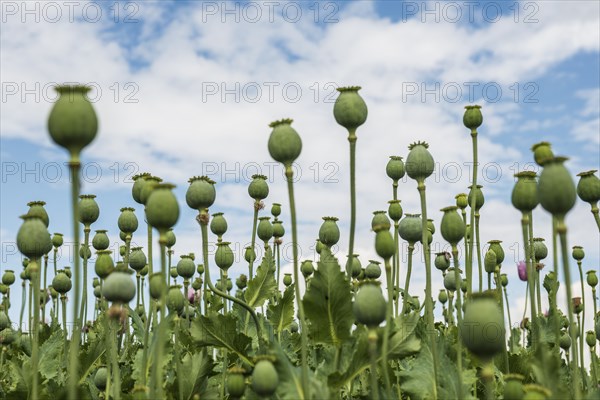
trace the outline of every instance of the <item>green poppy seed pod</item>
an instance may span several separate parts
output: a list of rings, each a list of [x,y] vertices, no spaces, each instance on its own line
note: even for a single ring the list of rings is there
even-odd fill
[[[51,237],[44,222],[38,217],[25,214],[27,215],[21,216],[23,222],[20,227],[17,234],[17,247],[22,254],[30,259],[39,258],[46,254],[52,250],[52,244]]]
[[[333,111],[336,122],[348,130],[354,130],[366,122],[368,111],[367,106],[362,97],[357,92],[362,88],[358,86],[352,86],[350,87],[341,87],[337,89],[340,94],[336,100]]]
[[[129,207],[125,207],[120,209],[121,213],[118,219],[118,226],[121,232],[125,233],[130,235],[136,231],[138,227],[138,220],[134,212],[135,210]]]
[[[544,163],[544,167],[538,181],[538,190],[540,202],[543,208],[554,216],[565,216],[573,207],[576,200],[576,188],[572,178],[564,163],[568,159],[563,157],[557,157],[548,160]]]
[[[92,247],[96,250],[104,250],[108,249],[108,246],[110,246],[110,241],[107,234],[105,230],[101,229],[96,231],[96,233],[92,239]]]
[[[234,367],[229,370],[229,374],[227,376],[227,391],[231,399],[238,399],[242,397],[245,391],[246,386],[244,374],[244,370],[238,367]]]
[[[286,287],[289,287],[293,282],[292,277],[290,273],[285,273],[283,278],[283,282]]]
[[[146,176],[142,177],[144,182],[141,187],[140,192],[140,197],[141,203],[145,205],[148,200],[150,195],[156,186],[158,184],[162,182],[162,179],[158,177],[149,175],[151,176]]]
[[[500,281],[502,286],[505,287],[508,285],[508,281],[507,274],[504,273],[500,275]]]
[[[273,229],[272,225],[269,220],[270,220],[270,217],[260,217],[257,229],[257,234],[260,239],[265,242],[267,242],[272,238],[273,234]]]
[[[389,230],[384,229],[377,232],[375,238],[375,245],[376,253],[385,260],[390,259],[395,253],[396,248],[393,237]]]
[[[427,228],[428,230],[432,235],[435,234],[436,231],[433,219],[428,219],[427,222]]]
[[[391,219],[395,222],[397,223],[402,218],[403,214],[403,210],[401,206],[401,201],[399,200],[390,200],[392,201],[388,201],[389,205],[388,210],[388,214]]]
[[[173,231],[173,229],[169,229],[165,234],[166,240],[165,246],[170,249],[172,247],[176,244],[176,236]]]
[[[217,244],[217,249],[215,253],[215,262],[218,267],[224,271],[227,271],[232,265],[234,261],[234,254],[230,246],[230,242],[221,242]]]
[[[525,393],[522,400],[545,400],[550,397],[552,393],[547,389],[539,385],[535,384],[527,384],[529,385],[524,385],[524,389]]]
[[[598,284],[598,278],[595,270],[591,270],[586,272],[586,280],[588,285],[593,288],[597,286]]]
[[[119,253],[121,257],[124,257],[127,250],[127,247],[125,245],[121,245],[120,247],[119,245]]]
[[[155,300],[159,300],[162,294],[162,293],[166,292],[167,288],[165,281],[165,277],[163,273],[159,272],[160,273],[154,273],[150,275],[149,286],[149,290],[151,297]]]
[[[522,212],[529,212],[536,208],[539,203],[536,178],[537,174],[532,171],[524,171],[514,175],[517,179],[511,195],[511,200],[514,207]]]
[[[554,158],[554,154],[551,149],[551,144],[548,142],[541,142],[532,146],[531,150],[534,154],[534,159],[536,163],[540,166],[544,166],[545,162]]]
[[[5,285],[9,286],[13,284],[15,282],[16,278],[16,277],[13,270],[6,270],[2,276],[2,283]]]
[[[140,275],[141,275],[142,279],[149,273],[149,266],[147,263],[146,266],[139,271]]]
[[[96,288],[94,287],[100,286],[100,281],[98,277],[95,277],[93,278],[92,287]]]
[[[255,261],[256,259],[256,254],[253,248],[254,247],[248,246],[245,249],[244,253],[244,257],[245,261],[249,263]]]
[[[269,188],[267,182],[267,177],[259,174],[252,175],[252,180],[248,187],[248,195],[256,201],[260,201],[264,199],[268,196],[269,192]]]
[[[228,292],[232,290],[233,286],[233,284],[231,278],[227,278],[226,284],[226,288]]]
[[[99,206],[95,200],[96,196],[91,194],[89,195],[80,195],[79,208],[79,222],[83,224],[84,226],[88,226],[97,221],[98,217],[99,219],[100,211]]]
[[[129,266],[134,270],[139,272],[146,266],[147,262],[147,258],[141,247],[133,247],[129,256]]]
[[[166,233],[171,228],[175,225],[179,218],[179,204],[172,190],[175,185],[167,184],[158,184],[153,191],[146,204],[146,214],[148,223],[162,233]]]
[[[525,393],[523,386],[524,375],[516,374],[512,374],[505,374],[504,377],[505,384],[504,385],[504,399],[509,400],[519,400],[523,399]]]
[[[196,176],[189,179],[190,186],[188,188],[186,194],[186,202],[190,208],[200,211],[209,208],[215,203],[216,195],[215,182],[207,177],[205,176]]]
[[[405,167],[403,162],[402,157],[396,156],[390,156],[390,160],[388,162],[386,166],[386,173],[389,178],[396,182],[403,178],[405,174]]]
[[[353,253],[352,258],[350,265],[350,273],[353,278],[357,278],[360,274],[362,271],[362,266],[358,257],[358,254],[354,254]]]
[[[326,246],[331,247],[339,241],[340,237],[340,232],[339,228],[336,222],[339,220],[335,217],[323,217],[323,222],[319,230],[319,241]]]
[[[196,271],[196,266],[192,260],[189,255],[182,255],[176,267],[178,275],[186,279],[191,279]]]
[[[413,244],[420,241],[422,238],[422,221],[419,214],[405,214],[404,218],[400,220],[399,225],[399,229],[398,231],[401,238],[409,243]]]
[[[20,279],[24,281],[28,280],[29,278],[29,276],[27,271],[26,269],[20,273]]]
[[[365,274],[366,278],[371,279],[378,279],[381,275],[381,271],[380,262],[378,261],[373,260],[369,260],[369,263],[365,269]]]
[[[314,266],[311,260],[304,260],[301,264],[301,271],[304,277],[307,278],[309,277],[313,274],[314,270]]]
[[[489,274],[494,273],[497,264],[496,261],[496,253],[491,249],[487,249],[489,250],[485,253],[484,260],[484,265],[485,271]]]
[[[266,398],[272,396],[275,392],[279,384],[279,377],[277,372],[271,361],[266,359],[261,359],[255,364],[252,376],[252,388],[256,394]]]
[[[442,271],[442,272],[447,270],[450,266],[450,253],[446,252],[439,252],[441,253],[436,253],[436,256],[434,260],[434,265],[438,270]]]
[[[167,308],[170,313],[174,313],[179,314],[183,311],[185,304],[185,298],[179,285],[175,285],[170,287],[167,294],[166,303]]]
[[[236,286],[241,290],[245,289],[247,286],[247,284],[248,280],[246,275],[245,274],[241,274],[236,280]]]
[[[106,367],[99,367],[94,376],[94,383],[98,390],[103,391],[106,389],[108,375],[108,371]]]
[[[197,291],[202,289],[203,282],[202,278],[197,277],[192,283],[192,288]]]
[[[0,284],[0,294],[6,295],[8,292],[8,286],[4,284]],[[3,306],[5,300],[4,298],[2,304],[0,304],[0,306]]]
[[[585,256],[585,253],[582,246],[573,246],[572,251],[572,257],[577,261],[582,261]]]
[[[178,276],[177,268],[175,267],[171,267],[169,271],[169,274],[172,279],[176,279],[179,275]]]
[[[65,267],[64,270],[65,273],[70,279],[72,276],[71,268],[69,267]]]
[[[1,310],[0,311],[0,331],[4,330],[5,329],[10,326],[10,321],[5,311]]]
[[[277,203],[273,203],[271,209],[271,213],[276,219],[281,213],[281,204]]]
[[[81,85],[70,86],[68,85],[55,86],[55,90],[59,93],[59,97],[54,104],[49,116],[48,123],[48,130],[52,139],[55,143],[69,151],[71,158],[75,161],[79,161],[78,157],[82,149],[91,143],[94,139],[97,133],[98,125],[96,114],[92,105],[86,95],[91,89],[90,87]]]
[[[438,296],[438,301],[440,301],[440,303],[444,304],[447,302],[448,298],[448,294],[446,290],[444,289],[440,289]]]
[[[52,286],[58,293],[63,294],[64,294],[70,291],[72,287],[72,283],[70,278],[63,272],[58,272],[56,276],[54,277],[52,282]]]
[[[370,328],[377,328],[386,318],[387,303],[384,297],[381,289],[379,285],[373,281],[365,281],[365,283],[361,284],[355,298],[355,301],[353,305],[353,312],[357,322],[365,325]]]
[[[492,240],[488,241],[490,251],[491,250],[493,250],[496,256],[496,261],[497,265],[502,264],[505,258],[505,253],[501,245],[502,241],[498,240]]]
[[[580,179],[577,185],[577,193],[580,199],[588,203],[593,204],[597,203],[600,199],[600,180],[595,174],[596,170],[589,170],[591,171],[582,172],[576,175],[580,177]]]
[[[125,304],[130,302],[134,298],[136,291],[136,286],[134,281],[128,273],[115,271],[108,276],[104,281],[102,288],[102,294],[108,301]]]
[[[62,233],[54,233],[51,239],[52,243],[52,245],[56,248],[63,246],[64,238]]]
[[[501,310],[494,296],[491,292],[483,292],[470,295],[472,296],[466,303],[462,324],[459,330],[462,340],[466,347],[473,353],[479,357],[485,359],[490,359],[504,349],[505,343],[505,337],[504,318]]]
[[[389,230],[391,226],[390,220],[387,216],[385,211],[375,211],[371,222],[371,226],[373,231],[377,231],[380,230],[385,229]]]
[[[457,206],[449,206],[440,210],[444,213],[440,225],[440,229],[443,239],[455,247],[464,237],[466,228],[463,219],[458,212]]]
[[[141,198],[141,193],[142,189],[146,182],[145,178],[152,175],[149,173],[145,172],[143,173],[137,174],[132,177],[132,179],[134,182],[132,186],[132,196],[135,201],[140,204],[144,204]]]
[[[409,146],[409,153],[406,160],[406,172],[411,179],[418,181],[423,181],[433,173],[435,166],[434,160],[428,149],[429,145],[425,142],[418,141]]]
[[[534,238],[533,241],[533,245],[534,255],[535,259],[539,261],[544,259],[547,257],[548,253],[548,249],[544,242],[544,238]]]
[[[459,275],[459,282],[456,282],[454,270],[454,268],[449,268],[446,273],[444,277],[444,285],[445,289],[452,292],[456,291],[457,287],[461,284],[462,280],[460,274]]]
[[[583,310],[583,305],[581,297],[574,297],[573,299],[572,297],[573,309],[576,314],[577,314],[581,313]]]
[[[28,265],[30,261],[28,258],[25,258],[22,260],[22,264],[23,268],[26,268]]]
[[[221,238],[226,232],[228,228],[228,225],[223,213],[221,212],[216,213],[212,214],[212,218],[210,222],[210,229],[213,234]]]
[[[297,333],[299,328],[298,323],[296,321],[292,321],[291,325],[290,323],[290,328],[289,328],[291,333]]]
[[[586,336],[585,338],[587,345],[591,348],[593,348],[596,344],[596,340],[595,333],[591,330],[590,330],[586,332]]]
[[[99,299],[102,297],[101,288],[101,286],[97,286],[93,288],[93,293],[96,298]]]
[[[110,275],[114,271],[115,267],[111,254],[111,250],[97,250],[97,256],[95,264],[95,271],[96,275],[102,279],[104,279]]]
[[[468,195],[465,193],[460,193],[455,196],[456,204],[456,206],[462,210],[464,210],[468,205],[469,204],[468,199]]]
[[[272,225],[273,229],[273,238],[274,236],[277,240],[278,239],[284,236],[285,232],[285,230],[283,226],[283,222],[279,220],[275,220]]]
[[[272,122],[269,126],[272,130],[268,142],[268,149],[271,156],[276,161],[280,162],[286,166],[290,166],[297,158],[300,154],[302,149],[302,142],[300,137],[294,128],[291,127],[292,119],[283,119],[281,120]]]
[[[82,243],[80,246],[79,253],[80,258],[83,259],[90,259],[92,254],[89,246],[86,246],[86,245]]]
[[[477,211],[481,209],[484,204],[485,200],[483,193],[481,189],[484,186],[480,185],[477,185],[475,189],[471,184],[468,188],[470,189],[468,196],[468,201],[469,207],[472,203],[472,197],[474,194],[475,198],[475,210]]]
[[[481,125],[483,121],[483,117],[481,111],[481,106],[477,105],[469,105],[465,107],[465,111],[463,117],[463,122],[464,126],[471,130],[472,132],[476,130]]]
[[[559,340],[559,344],[562,349],[566,351],[567,350],[570,348],[572,343],[571,338],[569,335],[563,332]]]

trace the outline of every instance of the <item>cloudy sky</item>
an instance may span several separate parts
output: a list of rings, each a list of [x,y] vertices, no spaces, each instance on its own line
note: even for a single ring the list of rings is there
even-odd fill
[[[543,140],[552,142],[555,153],[571,157],[567,165],[572,174],[600,167],[600,4],[588,1],[456,2],[409,2],[389,1],[315,2],[168,2],[2,2],[0,135],[2,175],[1,210],[2,269],[22,270],[14,239],[28,200],[46,200],[51,230],[71,237],[66,153],[52,144],[46,129],[47,116],[57,96],[51,88],[59,82],[88,83],[100,123],[97,140],[85,150],[82,193],[96,193],[102,216],[92,229],[107,229],[116,244],[119,208],[132,205],[143,222],[142,208],[131,199],[131,175],[147,171],[177,185],[176,192],[182,204],[174,256],[200,251],[199,229],[184,199],[188,177],[207,174],[217,182],[217,200],[210,212],[224,211],[230,227],[225,239],[234,243],[240,261],[242,249],[250,240],[253,206],[246,189],[253,173],[267,174],[271,190],[262,215],[267,215],[272,201],[284,204],[282,216],[290,239],[288,199],[281,167],[272,161],[267,150],[270,121],[290,117],[303,140],[303,150],[297,165],[297,207],[302,258],[315,258],[313,243],[323,216],[337,216],[343,233],[338,249],[342,262],[347,247],[349,218],[349,175],[347,133],[335,123],[332,112],[337,86],[359,85],[370,111],[367,123],[358,130],[357,169],[358,211],[356,251],[364,265],[375,256],[370,223],[373,210],[386,209],[393,192],[384,169],[390,155],[406,156],[410,142],[427,140],[438,167],[427,183],[429,217],[439,223],[442,207],[453,204],[455,194],[467,191],[472,167],[471,138],[461,119],[465,104],[482,104],[485,124],[479,130],[479,179],[487,199],[481,215],[481,240],[503,239],[507,256],[502,269],[509,274],[513,323],[523,311],[525,285],[517,279],[515,263],[522,257],[519,213],[509,204],[514,172],[533,168],[530,146]],[[587,204],[579,202],[568,216],[569,245],[581,244],[586,250],[584,271],[599,267],[599,235]],[[398,190],[405,213],[420,213],[416,183],[406,178]],[[542,209],[534,212],[535,235],[550,239],[550,219]],[[419,260],[414,271],[414,293],[422,296],[424,268]],[[230,269],[232,276],[248,271],[242,260]],[[573,264],[574,294],[580,294],[577,268]],[[145,229],[134,234],[135,243],[145,245]],[[433,249],[440,250],[446,243],[436,234]],[[441,277],[436,275],[433,289],[443,288]],[[69,264],[66,250],[58,266]],[[283,262],[289,272],[291,253]]]

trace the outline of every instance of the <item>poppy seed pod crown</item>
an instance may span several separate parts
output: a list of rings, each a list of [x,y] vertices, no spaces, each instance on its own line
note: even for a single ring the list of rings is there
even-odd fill
[[[44,205],[47,203],[43,201],[32,201],[26,204],[30,207],[26,215],[40,218],[47,228],[49,225],[49,217],[46,210],[45,211]]]
[[[533,145],[531,149],[534,154],[534,160],[539,166],[543,166],[546,161],[554,158],[554,154],[551,149],[551,143],[544,141]]]

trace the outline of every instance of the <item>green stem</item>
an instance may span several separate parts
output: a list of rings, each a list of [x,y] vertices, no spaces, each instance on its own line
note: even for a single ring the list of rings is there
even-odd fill
[[[258,213],[260,206],[260,201],[256,200],[255,199],[254,206],[253,221],[253,225],[251,237],[251,248],[252,253],[250,254],[255,254],[255,247],[256,235],[257,227]],[[250,259],[248,268],[249,272],[248,280],[251,280],[253,277],[253,264],[255,260],[255,256],[251,256]],[[204,268],[207,268],[206,264]]]
[[[382,374],[383,374],[386,392],[386,397],[391,397],[391,384],[388,372],[388,359],[389,337],[391,328],[393,321],[392,317],[393,309],[393,293],[391,275],[391,267],[389,258],[384,260],[386,277],[388,297],[386,319],[386,324],[384,328],[384,333],[382,347]]]
[[[155,345],[155,358],[153,370],[153,381],[151,387],[152,393],[152,398],[163,399],[163,394],[162,363],[162,359],[164,348],[164,341],[165,327],[167,322],[165,313],[165,309],[167,285],[165,285],[162,290],[159,299],[161,319],[157,329]],[[168,276],[166,272],[166,234],[160,231],[159,236],[160,253],[161,265],[161,272],[168,283]]]
[[[482,262],[481,247],[479,223],[480,221],[480,215],[477,210],[475,214],[476,244],[477,257],[478,265],[479,291],[483,291],[482,278]]]
[[[80,232],[78,224],[79,210],[78,200],[80,184],[79,175],[81,164],[76,158],[69,162],[71,183],[72,187],[71,194],[73,234],[73,249],[74,269],[73,273],[74,283],[74,290],[72,293],[73,303],[72,314],[74,319],[73,332],[70,345],[69,354],[69,364],[68,375],[69,379],[68,386],[68,400],[77,400],[78,396],[77,389],[79,379],[78,366],[78,352],[80,345],[80,321],[78,317],[81,280],[80,261],[79,253]]]
[[[357,137],[356,136],[356,128],[347,130],[349,134],[348,139],[350,147],[350,183],[351,205],[351,212],[350,225],[348,254],[346,266],[349,281],[351,281],[351,265],[353,257],[354,247],[354,242],[356,222],[356,187],[355,183],[356,179],[355,168],[356,146]]]
[[[512,323],[510,309],[510,305],[508,300],[506,287],[501,288],[503,291],[507,314],[508,318],[509,326],[509,340],[512,345]]]
[[[153,237],[152,229],[151,225],[146,222],[147,228],[147,239],[148,259],[148,263],[149,269],[148,276],[151,276],[153,273],[153,250],[152,235]]]
[[[461,294],[462,296],[461,287],[461,282],[459,274],[458,249],[456,244],[452,244],[452,252],[454,263],[454,270],[455,280],[457,287],[455,292],[456,294],[456,309],[458,328],[462,327],[462,307]],[[458,386],[460,391],[459,395],[462,396],[463,394],[462,361],[462,340],[458,337],[457,344],[457,364],[459,385]],[[461,332],[457,331],[459,337]]]
[[[23,280],[22,285],[22,297],[21,308],[20,317],[19,330],[22,331],[23,327],[23,321],[25,309],[26,303],[27,305],[26,297],[27,289],[26,282],[27,281]]]
[[[83,291],[81,304],[80,311],[80,320],[85,324],[86,317],[87,297],[87,290],[88,280],[87,275],[88,259],[86,256],[83,260]],[[89,242],[90,226],[85,224],[84,229],[84,248],[89,249]]]
[[[117,320],[112,319],[110,322],[109,336],[111,340],[110,346],[112,366],[112,373],[114,384],[114,399],[119,400],[121,395],[121,387],[120,370],[118,362],[117,341],[118,324]],[[114,328],[114,334],[112,333]]]
[[[531,249],[528,230],[529,221],[529,217],[527,213],[523,212],[521,221],[526,264],[528,286],[529,288],[529,295],[531,314],[531,321],[533,349],[535,354],[539,343],[538,341],[537,316],[535,301],[535,277],[531,263]]]
[[[482,369],[481,374],[481,378],[485,386],[486,400],[495,400],[494,391],[494,371],[493,362],[488,362]]]
[[[599,230],[600,232],[600,221],[599,210],[597,204],[597,202],[593,202],[595,203],[591,203],[591,211],[594,217],[596,223]]]
[[[53,253],[53,260],[54,274],[56,277],[57,271],[57,258],[58,248],[55,247]]]
[[[66,297],[63,293],[60,297],[61,302],[62,306],[62,321],[64,332],[64,349],[66,350],[68,346],[68,337],[67,322],[66,324],[67,318],[67,312]],[[64,354],[65,360],[65,364],[66,362],[67,353],[65,350]]]
[[[581,373],[582,382],[583,390],[586,391],[587,387],[586,372],[584,362],[584,334],[579,334],[579,358]],[[581,316],[578,313],[576,317],[577,319],[578,327],[583,327]]]
[[[504,309],[505,311],[504,299],[502,291],[502,286],[500,280],[500,268],[499,266],[495,274],[495,282],[497,294],[500,299],[500,304],[503,317],[503,324],[504,322]],[[510,371],[508,353],[508,349],[505,341],[503,348],[504,349],[503,354],[504,358],[505,368],[504,372],[509,373]],[[511,331],[510,325],[508,330]],[[506,307],[508,308],[508,303]],[[505,331],[506,333],[506,328]]]
[[[179,400],[184,400],[183,393],[183,379],[180,378],[183,376],[182,371],[181,353],[180,348],[179,339],[181,327],[180,324],[180,318],[176,316],[174,320],[174,328],[175,330],[174,335],[175,343],[174,343],[176,363],[176,368],[178,388],[178,394]]]
[[[470,296],[472,292],[472,265],[473,259],[472,255],[473,251],[473,241],[475,237],[475,211],[476,201],[475,190],[477,187],[478,155],[477,144],[477,130],[472,128],[471,132],[472,142],[473,162],[472,187],[473,195],[471,196],[470,213],[470,239],[468,242],[468,255],[466,267],[466,272],[468,284],[467,287],[467,295]]]
[[[408,248],[408,253],[407,274],[405,280],[405,284],[403,300],[402,314],[405,314],[407,312],[409,293],[409,287],[412,269],[412,262],[414,247],[414,243],[409,243]]]
[[[377,375],[377,340],[378,342],[377,331],[374,329],[370,329],[368,336],[369,352],[371,367],[371,398],[374,400],[379,400],[379,391]],[[384,375],[388,375],[385,372],[384,370]]]
[[[39,332],[40,310],[40,265],[41,259],[38,259],[31,260],[29,267],[31,274],[31,278],[33,281],[33,300],[34,304],[33,309],[34,309],[33,322],[33,338],[31,360],[33,371],[32,393],[32,397],[34,400],[38,399],[38,387],[39,381],[38,374],[39,352]],[[32,267],[31,263],[35,264]]]
[[[154,312],[150,309],[148,315],[146,323],[143,342],[144,342],[142,357],[142,361],[141,384],[145,388],[147,380],[147,367],[148,353],[149,345],[148,345],[150,333],[150,329],[152,318]],[[150,308],[155,308],[152,300],[151,302]]]
[[[47,253],[45,256],[44,254],[44,275],[43,290],[45,295],[47,295],[47,279],[48,261],[49,257]],[[42,314],[41,321],[43,322],[45,318],[46,314],[45,312],[46,306],[46,301],[44,301],[42,305]],[[10,295],[10,291],[6,294]]]
[[[33,332],[31,328],[32,324],[32,319],[33,309],[32,311],[33,303],[33,284],[31,276],[30,275],[29,288],[29,294],[28,319],[27,323],[28,333],[29,337],[31,338]]]
[[[393,275],[392,282],[395,282],[394,288],[399,288],[400,263],[399,242],[399,236],[398,231],[399,227],[399,223],[395,221],[394,226],[394,232],[395,252],[393,262],[394,260],[393,271]],[[395,302],[396,317],[399,313],[399,292],[397,294]]]
[[[542,315],[541,300],[540,279],[540,273],[537,269],[537,265],[535,265],[534,269],[535,275],[536,293],[537,299],[538,315]]]
[[[557,296],[558,289],[557,288],[552,292],[553,301],[551,307],[554,318],[554,328],[555,340],[556,342],[554,347],[555,351],[555,356],[560,360],[560,347],[558,343],[560,336],[561,323],[558,315]],[[552,220],[552,240],[553,262],[553,267],[554,275],[557,281],[559,276],[558,269],[558,257],[557,234],[557,219],[553,215]],[[550,302],[550,295],[549,300]]]
[[[437,357],[437,348],[436,344],[437,334],[434,325],[432,290],[431,255],[429,250],[427,220],[426,195],[426,189],[423,179],[418,182],[418,190],[420,195],[422,220],[422,239],[421,241],[425,259],[426,275],[426,287],[425,310],[427,325],[427,329],[433,358],[434,378],[433,397],[437,399],[437,392],[438,380],[437,375],[439,363]]]
[[[579,272],[581,289],[582,311],[582,321],[586,321],[585,314],[585,291],[583,275],[582,267],[582,263],[581,261],[577,261],[578,268]],[[585,333],[584,324],[580,324],[580,335],[581,343],[583,343],[583,339],[585,335]],[[581,359],[583,365],[583,356]]]
[[[596,318],[597,314],[597,304],[596,291],[595,287],[592,287],[592,298],[594,310],[594,318]]]
[[[557,220],[556,229],[559,235],[561,246],[561,250],[566,289],[567,293],[567,299],[569,323],[569,331],[572,341],[573,350],[572,353],[571,377],[573,383],[574,397],[576,400],[581,398],[580,391],[580,380],[578,368],[578,345],[575,330],[575,320],[573,316],[572,290],[571,285],[571,280],[569,264],[569,257],[567,241],[567,228],[564,222],[564,216],[557,216]]]
[[[308,373],[307,355],[308,345],[307,327],[305,316],[303,303],[301,297],[299,285],[295,284],[295,293],[298,306],[298,312],[301,328],[301,361],[302,365],[301,374],[304,398],[311,399]],[[293,171],[290,165],[286,165],[285,172],[287,183],[290,208],[292,232],[293,266],[294,282],[299,282],[298,249],[296,214],[294,193],[293,186]],[[350,254],[353,253],[351,248]],[[347,259],[350,261],[350,257]]]

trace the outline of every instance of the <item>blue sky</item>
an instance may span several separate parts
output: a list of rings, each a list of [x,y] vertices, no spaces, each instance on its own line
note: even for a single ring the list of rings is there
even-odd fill
[[[450,204],[469,185],[470,136],[462,124],[463,106],[474,102],[483,106],[484,122],[479,135],[480,175],[487,201],[482,211],[482,240],[502,239],[509,253],[504,268],[513,282],[511,301],[515,314],[523,307],[525,286],[517,281],[515,263],[520,257],[520,216],[509,203],[514,173],[531,166],[530,145],[543,140],[552,142],[556,153],[571,157],[568,166],[572,174],[600,167],[600,5],[595,2],[474,2],[471,10],[461,2],[274,2],[164,2],[78,3],[71,11],[29,2],[28,14],[20,2],[2,2],[0,149],[2,169],[0,220],[2,251],[1,269],[20,269],[20,259],[13,242],[28,200],[45,200],[51,221],[50,230],[70,237],[66,153],[51,144],[45,126],[54,96],[51,86],[55,82],[76,81],[90,84],[101,126],[97,140],[82,154],[85,165],[82,193],[95,193],[102,215],[92,229],[108,229],[114,243],[117,239],[116,221],[121,207],[134,206],[142,222],[141,208],[130,198],[131,174],[148,171],[176,184],[181,206],[176,255],[199,251],[199,230],[183,199],[189,176],[208,174],[217,182],[217,201],[211,212],[224,211],[230,226],[227,238],[241,250],[250,239],[252,202],[245,189],[253,172],[269,175],[271,194],[265,203],[283,203],[282,219],[288,224],[287,198],[281,168],[273,163],[266,149],[270,121],[291,116],[305,144],[298,165],[300,176],[297,189],[302,257],[308,259],[323,215],[336,215],[343,231],[339,254],[345,254],[349,213],[347,144],[345,131],[334,122],[332,111],[336,86],[359,85],[369,108],[369,121],[358,131],[358,213],[357,250],[363,263],[375,257],[370,229],[371,211],[386,208],[392,189],[384,170],[388,155],[406,156],[408,143],[426,139],[439,166],[428,185],[430,216],[439,222],[439,209]],[[587,205],[579,203],[569,216],[571,245],[580,244],[586,248],[585,270],[599,266],[599,237]],[[417,185],[406,179],[399,189],[405,213],[419,213]],[[534,215],[536,236],[549,237],[549,217],[540,209]],[[415,293],[424,285],[424,273],[416,272]],[[234,276],[247,270],[241,262],[230,270]],[[144,246],[146,238],[142,228],[133,238]],[[442,249],[441,237],[433,240]],[[441,278],[433,288],[442,288]]]

